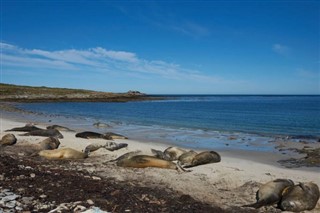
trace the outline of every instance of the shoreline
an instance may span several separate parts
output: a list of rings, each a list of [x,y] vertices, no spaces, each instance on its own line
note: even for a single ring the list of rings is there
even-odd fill
[[[165,149],[170,145],[163,143],[156,143],[152,141],[144,142],[129,139],[129,140],[120,139],[115,141],[118,143],[127,143],[128,147],[114,152],[110,152],[106,150],[98,150],[94,152],[83,162],[75,162],[75,164],[97,176],[103,180],[110,178],[120,181],[139,183],[139,186],[148,187],[152,188],[156,187],[172,189],[180,194],[186,194],[197,200],[211,205],[218,206],[226,210],[234,208],[239,208],[245,212],[249,210],[240,206],[254,202],[255,196],[255,192],[258,188],[259,184],[264,183],[277,178],[287,178],[292,179],[295,183],[313,181],[320,186],[320,181],[318,177],[320,171],[319,167],[304,168],[304,167],[291,169],[280,166],[276,161],[282,157],[289,157],[273,153],[252,151],[232,150],[218,151],[223,159],[220,163],[208,164],[191,168],[192,172],[180,174],[173,170],[153,168],[139,169],[122,168],[114,165],[109,165],[104,163],[130,151],[140,150],[146,154],[151,154],[150,148],[161,150]],[[60,148],[69,147],[81,151],[88,145],[92,143],[99,144],[104,144],[106,141],[102,139],[92,139],[90,140],[74,137],[75,133],[69,132],[62,132],[64,138],[59,140],[61,143]],[[25,121],[21,117],[19,121],[8,118],[1,117],[1,137],[5,134],[4,130],[25,125]],[[35,144],[44,139],[43,137],[27,136],[19,136],[19,134],[13,132],[18,139],[17,145],[21,144]],[[274,211],[274,207],[264,207],[256,212],[263,212]],[[317,206],[313,211],[305,211],[314,213],[320,210],[320,201]],[[44,127],[48,124],[42,123],[36,126]]]
[[[283,140],[284,136],[275,135],[269,136],[247,133],[241,133],[237,132],[233,133],[223,132],[218,134],[227,134],[227,137],[221,140],[220,144],[215,145],[213,149],[222,153],[230,157],[238,156],[237,158],[250,161],[257,161],[260,163],[271,164],[280,168],[284,168],[285,167],[276,161],[302,157],[304,156],[296,151],[302,150],[306,145],[306,141],[290,140]],[[123,134],[123,128],[97,128],[93,127],[93,120],[91,120],[92,123],[83,117],[78,117],[59,115],[49,115],[37,112],[29,111],[16,107],[14,103],[0,102],[0,113],[1,117],[0,126],[0,130],[3,134],[4,129],[2,123],[3,123],[2,118],[21,123],[22,126],[27,123],[34,123],[44,127],[49,125],[56,124],[69,127],[77,131],[92,131],[97,132],[116,131],[120,134]],[[149,132],[138,132],[133,138],[130,131],[126,135],[130,139],[143,144],[148,144],[159,145],[163,147],[176,146],[186,149],[192,149],[196,151],[203,151],[213,148],[207,147],[201,147],[191,146],[184,143],[177,143],[166,138],[149,138],[146,136],[150,133],[155,134],[155,133],[162,134],[152,128],[147,130]],[[253,138],[258,137],[265,137],[265,140],[269,140],[266,144],[259,144],[259,141],[245,146],[235,144],[233,136],[235,134],[241,134],[252,135]],[[319,170],[320,173],[320,163],[318,167],[298,166],[297,168],[308,171]],[[308,147],[315,149],[320,146],[314,141],[310,143],[307,143]],[[135,129],[144,128],[140,126],[135,126]]]

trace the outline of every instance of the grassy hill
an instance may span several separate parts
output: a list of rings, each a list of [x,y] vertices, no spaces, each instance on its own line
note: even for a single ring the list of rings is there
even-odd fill
[[[0,83],[0,101],[25,102],[55,102],[59,101],[63,102],[67,101],[96,102],[122,102],[129,101],[146,100],[151,98],[144,94],[136,91],[130,91],[126,93],[121,93],[99,92],[95,91],[78,89],[58,88],[42,87],[20,86],[21,85],[4,84]]]

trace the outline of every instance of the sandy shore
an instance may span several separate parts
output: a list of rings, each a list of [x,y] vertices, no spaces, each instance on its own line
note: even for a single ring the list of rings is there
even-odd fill
[[[189,195],[197,200],[221,206],[222,208],[226,208],[234,206],[241,206],[255,201],[255,192],[257,191],[259,184],[278,178],[287,178],[291,179],[295,182],[307,182],[312,181],[320,186],[320,171],[319,167],[290,169],[282,167],[276,161],[286,157],[277,153],[256,152],[238,151],[234,150],[219,152],[222,158],[221,163],[209,164],[192,168],[192,172],[180,174],[173,170],[160,169],[156,168],[136,169],[121,168],[106,162],[130,151],[140,150],[146,154],[151,154],[150,149],[165,150],[169,145],[159,143],[134,141],[130,140],[114,140],[118,143],[127,143],[129,147],[112,152],[102,149],[92,153],[84,162],[90,165],[97,165],[87,169],[104,179],[105,178],[113,177],[121,181],[134,181],[144,186],[154,186],[166,188],[171,188],[181,193]],[[60,140],[61,144],[60,147],[70,147],[80,151],[90,144],[105,144],[106,140],[100,139],[91,139],[91,140],[76,138],[74,132],[67,132],[63,131],[64,138]],[[1,137],[5,134],[4,130],[26,125],[25,123],[3,118],[1,118],[0,125],[1,133]],[[35,144],[43,140],[43,137],[29,136],[19,136],[19,132],[13,132],[19,141],[16,145],[27,143]],[[280,211],[272,207],[262,207],[259,212],[277,212]],[[305,212],[320,212],[320,202],[319,202],[314,210]],[[37,126],[45,128],[44,124]]]

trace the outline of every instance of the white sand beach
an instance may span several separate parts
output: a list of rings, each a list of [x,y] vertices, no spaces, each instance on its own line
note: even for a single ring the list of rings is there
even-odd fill
[[[281,167],[276,161],[284,157],[279,154],[263,152],[235,151],[237,150],[219,152],[221,156],[221,162],[193,167],[191,172],[183,173],[179,173],[173,170],[154,168],[138,169],[124,168],[118,167],[111,163],[105,163],[108,161],[116,158],[123,154],[131,151],[140,150],[146,154],[151,154],[151,149],[165,150],[169,145],[151,142],[142,142],[131,140],[129,134],[129,139],[114,140],[118,143],[127,143],[129,147],[112,152],[108,151],[104,149],[100,149],[90,154],[89,158],[83,161],[88,165],[95,165],[95,167],[88,167],[88,170],[94,170],[94,173],[102,178],[110,177],[114,177],[119,180],[124,181],[128,180],[135,181],[143,185],[149,186],[168,187],[185,194],[189,195],[197,200],[219,205],[223,208],[230,206],[240,206],[255,202],[255,194],[258,188],[259,184],[264,183],[277,178],[285,178],[292,179],[295,183],[312,181],[320,186],[320,172],[319,167],[307,168],[298,168],[292,169]],[[61,144],[59,148],[70,147],[80,151],[90,144],[105,144],[107,140],[99,139],[84,139],[75,137],[75,132],[70,132],[62,131],[64,138],[60,140]],[[16,146],[28,143],[35,144],[43,140],[43,137],[33,136],[19,136],[20,132],[11,132],[17,137],[18,141]],[[5,118],[1,118],[1,137],[5,134],[4,130],[10,129],[16,127],[24,126],[25,122],[15,121]],[[270,207],[261,207],[260,212],[271,212],[276,210]],[[315,210],[304,212],[320,212],[320,203],[319,200]],[[45,124],[37,124],[37,126],[45,128]]]

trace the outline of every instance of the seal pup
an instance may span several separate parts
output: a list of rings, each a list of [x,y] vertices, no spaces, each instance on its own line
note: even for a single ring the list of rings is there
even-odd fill
[[[47,126],[46,129],[55,129],[59,131],[64,131],[75,132],[75,131],[66,127],[58,125],[50,125],[52,126]]]
[[[36,130],[42,130],[42,129],[37,127],[32,124],[27,124],[23,127],[17,127],[7,130],[5,130],[5,132],[14,131],[28,132]]]
[[[182,155],[179,156],[178,160],[181,164],[182,165],[190,165],[192,161],[198,153],[192,150],[191,150],[187,152],[182,154]]]
[[[75,150],[71,148],[63,148],[61,149],[47,150],[43,150],[38,153],[38,155],[47,159],[52,160],[71,159],[84,159],[88,157],[90,151],[89,149],[85,149],[84,152],[82,152]]]
[[[195,166],[207,164],[212,163],[216,163],[221,161],[221,157],[217,152],[213,151],[205,151],[195,155],[192,160],[191,163],[186,163],[184,167],[185,168],[193,167]]]
[[[282,199],[279,205],[280,209],[284,211],[300,212],[301,211],[310,210],[314,209],[319,199],[320,194],[319,189],[319,187],[314,183],[310,182],[308,183],[300,183],[294,186],[290,186],[285,189],[282,194]]]
[[[16,144],[17,140],[18,139],[14,136],[16,135],[11,134],[8,134],[4,135],[0,141],[0,147],[3,146],[10,146]]]
[[[171,169],[176,170],[180,172],[186,172],[188,171],[184,169],[178,164],[176,164],[170,161],[160,159],[154,156],[142,155],[134,155],[132,156],[127,156],[122,158],[116,162],[116,165],[122,167],[144,168],[151,167],[160,168]]]
[[[48,129],[44,130],[36,130],[28,132],[29,133],[22,134],[19,136],[37,136],[52,137],[56,137],[62,139],[63,137],[63,136],[58,130],[54,129]]]
[[[281,200],[283,190],[286,188],[294,185],[293,181],[289,179],[277,179],[266,183],[259,187],[259,189],[256,194],[256,203],[242,206],[244,207],[248,207],[259,208],[263,206],[276,204],[280,202]]]

